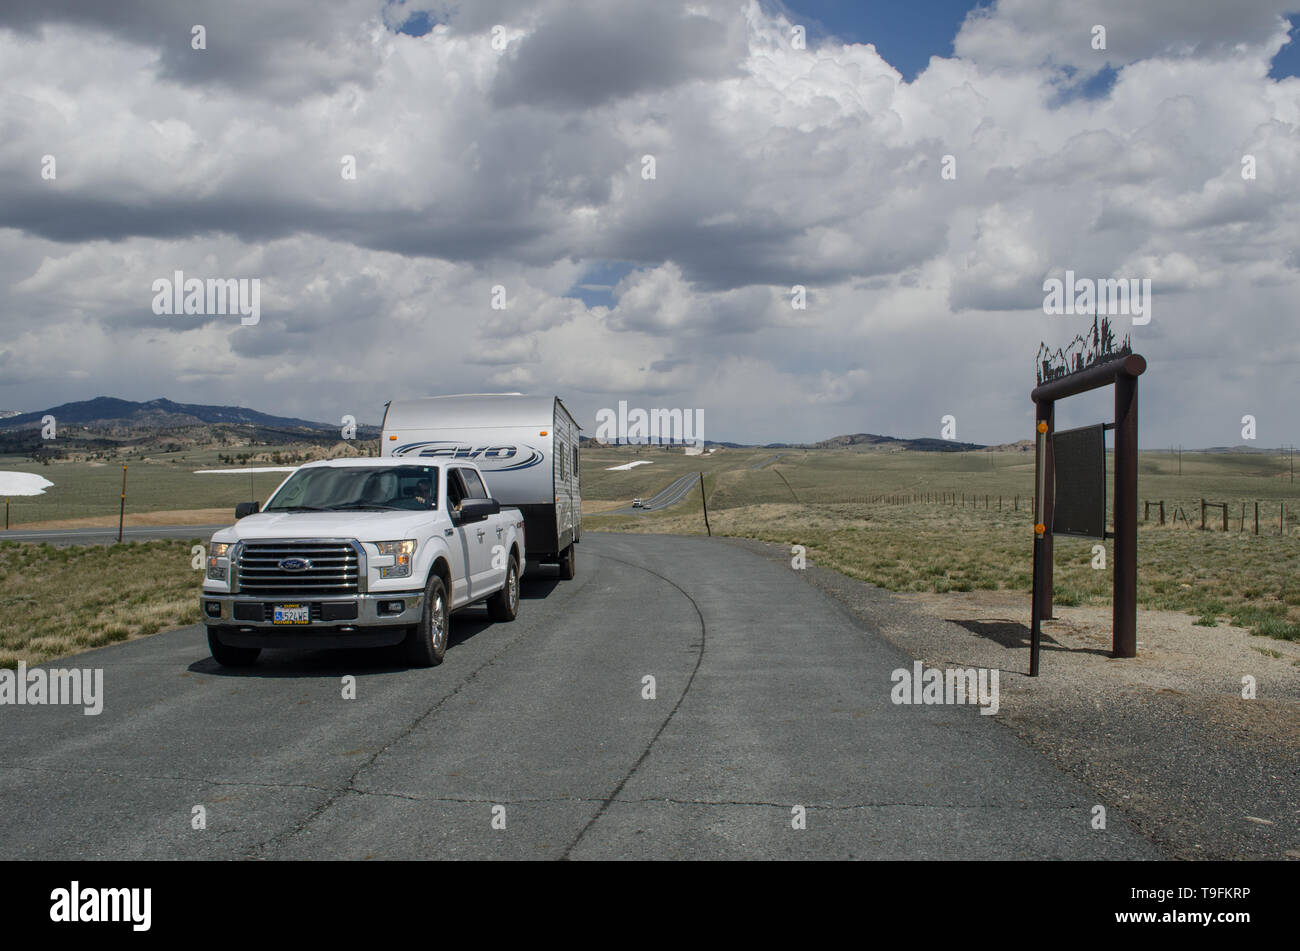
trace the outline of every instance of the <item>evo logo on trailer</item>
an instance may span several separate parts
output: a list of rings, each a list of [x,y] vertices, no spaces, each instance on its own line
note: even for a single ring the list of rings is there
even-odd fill
[[[478,447],[451,441],[426,441],[405,444],[397,447],[391,452],[395,456],[417,455],[423,457],[454,459],[467,459],[473,461],[486,471],[504,472],[526,469],[540,464],[544,458],[543,454],[531,445],[513,446]]]

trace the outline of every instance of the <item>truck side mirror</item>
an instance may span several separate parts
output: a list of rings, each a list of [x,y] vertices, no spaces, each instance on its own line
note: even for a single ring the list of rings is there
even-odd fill
[[[260,503],[257,501],[246,502],[238,503],[235,510],[235,516],[237,520],[260,511]]]
[[[500,512],[500,504],[496,499],[467,499],[462,502],[459,515],[461,524],[467,524],[483,520]]]

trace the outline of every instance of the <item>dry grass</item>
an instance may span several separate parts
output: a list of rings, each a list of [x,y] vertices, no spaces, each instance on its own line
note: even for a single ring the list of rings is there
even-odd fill
[[[719,509],[710,506],[712,533],[806,547],[809,561],[894,591],[949,592],[988,590],[1030,591],[1032,538],[1028,513],[921,504],[893,505],[858,503],[797,504],[767,503]],[[1300,581],[1294,571],[1300,560],[1300,537],[1199,531],[1147,525],[1139,531],[1139,604],[1146,608],[1182,611],[1196,616],[1204,627],[1228,620],[1257,634],[1289,640],[1300,640]],[[1110,603],[1112,542],[1105,542],[1105,570],[1093,568],[1095,540],[1057,537],[1055,559],[1055,601],[1060,606]],[[587,529],[699,534],[703,526],[699,505],[684,505],[657,518],[596,517],[585,521]]]
[[[199,621],[200,572],[191,567],[191,541],[169,540],[108,546],[65,547],[0,542],[0,667],[15,668],[18,661],[41,663],[84,650],[147,635]]]

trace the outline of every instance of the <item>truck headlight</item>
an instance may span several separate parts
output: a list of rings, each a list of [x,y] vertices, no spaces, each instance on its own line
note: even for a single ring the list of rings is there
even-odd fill
[[[212,542],[209,547],[209,555],[207,560],[206,577],[211,580],[223,582],[227,582],[228,568],[228,562],[223,564],[218,559],[225,560],[229,555],[233,543],[226,543]]]
[[[388,555],[393,556],[394,562],[392,566],[380,567],[380,579],[411,577],[413,558],[417,543],[415,539],[406,540],[385,541],[375,543],[380,555]]]

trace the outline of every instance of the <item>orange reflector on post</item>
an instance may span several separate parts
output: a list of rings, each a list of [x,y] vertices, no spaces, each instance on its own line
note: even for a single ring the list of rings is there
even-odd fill
[[[1045,532],[1045,524],[1041,523],[1035,524],[1035,533],[1042,536]]]
[[[1040,433],[1046,433],[1048,430],[1048,424],[1044,421],[1039,421],[1037,425],[1037,431]]]

